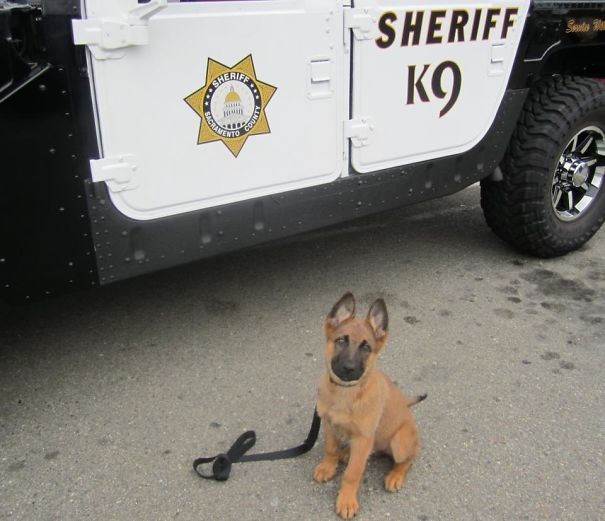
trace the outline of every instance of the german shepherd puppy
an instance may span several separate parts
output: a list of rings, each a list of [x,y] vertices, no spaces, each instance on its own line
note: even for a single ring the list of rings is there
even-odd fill
[[[419,451],[419,443],[416,425],[409,407],[424,399],[426,395],[410,399],[403,396],[389,378],[375,367],[377,356],[387,341],[388,319],[387,309],[383,299],[376,300],[372,305],[365,319],[355,318],[355,301],[352,293],[346,293],[334,306],[325,320],[326,347],[325,352],[326,369],[319,386],[317,410],[323,421],[325,451],[322,461],[314,468],[314,479],[320,483],[334,478],[339,460],[347,463],[336,502],[336,513],[346,520],[352,518],[358,510],[357,490],[369,456],[373,452],[388,454],[395,460],[393,466],[384,479],[385,488],[392,492],[399,490],[403,484],[408,470]]]

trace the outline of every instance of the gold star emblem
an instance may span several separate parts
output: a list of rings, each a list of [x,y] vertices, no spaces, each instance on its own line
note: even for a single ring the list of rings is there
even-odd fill
[[[228,67],[208,57],[205,85],[188,96],[184,100],[201,118],[197,144],[222,141],[236,158],[250,135],[271,133],[265,112],[266,107],[277,88],[257,79],[252,56],[249,55],[232,67]]]

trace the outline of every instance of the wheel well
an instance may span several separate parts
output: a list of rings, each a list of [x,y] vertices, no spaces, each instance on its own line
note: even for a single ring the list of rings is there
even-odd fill
[[[586,45],[584,46],[575,46],[553,51],[546,59],[541,71],[541,75],[544,76],[555,74],[568,75],[566,74],[597,78],[605,78],[605,60],[602,59],[605,54],[605,45]]]

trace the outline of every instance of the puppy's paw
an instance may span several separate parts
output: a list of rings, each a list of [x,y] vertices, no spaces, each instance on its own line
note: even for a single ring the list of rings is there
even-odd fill
[[[357,500],[356,495],[349,492],[340,491],[337,498],[336,503],[336,513],[344,519],[350,519],[355,516],[359,508],[359,505]]]
[[[390,492],[395,492],[401,489],[403,485],[405,479],[405,475],[401,471],[397,470],[391,470],[385,477],[384,481],[385,489]]]
[[[325,482],[331,480],[334,476],[338,465],[334,462],[323,460],[314,468],[314,477],[315,481],[320,482]]]

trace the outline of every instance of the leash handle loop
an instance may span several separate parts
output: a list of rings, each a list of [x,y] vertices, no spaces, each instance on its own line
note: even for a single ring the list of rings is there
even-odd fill
[[[248,455],[244,454],[256,444],[256,435],[254,431],[246,431],[236,440],[228,451],[213,457],[201,457],[194,460],[193,465],[194,471],[201,477],[207,479],[214,479],[218,481],[226,481],[229,477],[231,469],[233,463],[253,461],[273,460],[291,458],[306,453],[314,446],[318,436],[321,421],[315,408],[310,430],[304,442],[300,446],[278,451]],[[207,474],[201,471],[198,467],[212,462],[212,474]]]

